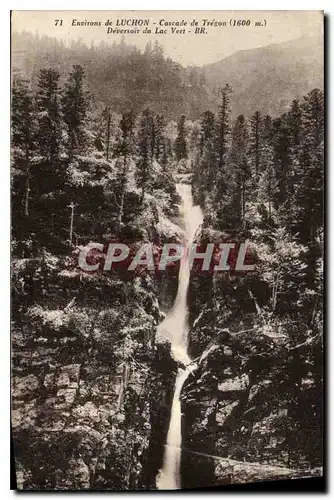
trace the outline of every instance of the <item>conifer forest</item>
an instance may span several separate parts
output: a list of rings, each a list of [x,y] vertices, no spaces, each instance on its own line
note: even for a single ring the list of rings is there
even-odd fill
[[[79,41],[68,47],[53,38],[14,32],[11,102],[12,318],[12,434],[18,490],[157,490],[163,465],[177,376],[188,367],[171,353],[171,343],[159,330],[178,294],[179,262],[167,266],[165,272],[139,265],[132,273],[124,266],[104,270],[104,252],[90,253],[89,261],[98,264],[96,272],[86,272],[77,264],[80,251],[88,245],[122,242],[135,249],[149,242],[156,257],[164,245],[183,242],[182,193],[191,190],[193,206],[199,206],[203,216],[193,236],[198,249],[212,243],[247,241],[254,269],[246,272],[233,271],[234,252],[229,253],[230,271],[214,273],[191,269],[186,297],[188,330],[187,353],[192,364],[179,396],[182,443],[180,447],[179,484],[184,489],[316,476],[322,476],[323,274],[324,95],[321,83],[300,93],[294,88],[281,98],[279,83],[268,101],[258,100],[261,84],[243,111],[242,91],[223,75],[211,85],[212,70],[199,67],[185,68],[166,57],[160,44],[148,44],[144,51],[125,43],[88,46]]]

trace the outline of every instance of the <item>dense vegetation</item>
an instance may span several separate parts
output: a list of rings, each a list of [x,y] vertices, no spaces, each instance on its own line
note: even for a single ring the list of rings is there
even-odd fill
[[[13,271],[12,280],[13,302],[13,426],[19,474],[23,471],[25,488],[101,487],[120,488],[142,488],[153,479],[143,475],[142,464],[149,460],[150,423],[162,412],[166,382],[172,373],[169,367],[159,383],[159,372],[164,370],[164,359],[155,367],[160,355],[155,348],[155,329],[162,317],[157,303],[158,283],[147,273],[108,273],[86,274],[77,267],[77,249],[91,242],[126,241],[136,244],[145,241],[159,242],[177,238],[180,229],[167,218],[177,215],[175,186],[167,163],[172,160],[173,127],[168,136],[164,119],[146,109],[137,117],[130,113],[119,116],[106,107],[100,115],[91,111],[90,98],[84,84],[84,70],[76,64],[63,87],[59,87],[59,74],[50,68],[41,70],[35,95],[30,92],[28,84],[20,78],[14,78],[12,93],[12,155]],[[159,398],[153,393],[160,385]]]
[[[184,67],[169,58],[156,40],[148,43],[145,50],[141,51],[135,46],[124,42],[116,43],[110,39],[87,47],[80,38],[67,43],[59,39],[26,32],[18,33],[14,31],[12,35],[13,69],[22,71],[36,88],[40,70],[46,67],[58,70],[61,82],[65,81],[73,64],[81,64],[86,71],[87,80],[94,98],[94,106],[102,105],[109,106],[117,113],[124,113],[131,109],[138,114],[147,106],[156,113],[163,114],[168,120],[177,119],[184,113],[189,119],[198,119],[200,114],[208,110],[215,113],[219,97],[219,89],[224,82],[228,82],[234,89],[233,106],[231,110],[233,119],[240,114],[251,115],[257,110],[275,117],[288,110],[291,101],[295,98],[300,98],[314,88],[323,88],[323,37],[305,37],[280,44],[274,44],[255,49],[239,51],[212,64]]]
[[[322,360],[321,338],[322,330],[323,167],[323,93],[316,88],[300,101],[294,100],[288,112],[275,119],[256,112],[248,120],[242,115],[230,122],[230,104],[233,98],[231,89],[227,84],[221,91],[221,104],[216,115],[206,111],[201,121],[199,131],[199,147],[193,160],[193,189],[197,200],[205,209],[205,223],[202,233],[202,241],[232,241],[248,239],[256,262],[255,270],[242,275],[196,276],[191,282],[190,306],[194,322],[191,334],[191,347],[194,358],[210,347],[213,351],[199,373],[200,387],[198,380],[189,383],[186,404],[188,446],[192,451],[254,462],[285,465],[305,469],[321,465],[322,457],[321,414]],[[208,476],[198,482],[198,474],[187,475],[187,484],[194,486],[216,481],[212,472],[218,461],[209,459]],[[203,476],[204,462],[192,453],[185,457],[185,474],[199,467]],[[217,476],[231,481],[231,474],[223,471]],[[197,402],[203,399],[209,402],[201,408]]]
[[[167,278],[146,272],[85,274],[76,267],[78,248],[92,241],[152,241],[158,246],[167,241],[179,241],[177,198],[174,174],[191,172],[195,201],[201,205],[206,215],[199,242],[249,239],[256,262],[255,271],[248,274],[192,275],[189,299],[191,327],[190,350],[194,357],[211,350],[185,389],[186,443],[190,451],[252,462],[274,463],[307,470],[321,465],[322,296],[323,186],[323,93],[316,88],[300,101],[293,101],[288,112],[275,118],[256,112],[251,117],[239,116],[232,121],[233,92],[228,84],[221,88],[219,108],[190,121],[179,109],[172,122],[169,113],[180,105],[173,94],[168,114],[152,112],[148,106],[152,90],[124,114],[112,107],[114,92],[108,89],[109,103],[97,104],[91,88],[87,88],[83,66],[75,64],[64,82],[56,69],[41,68],[35,81],[27,81],[15,74],[12,89],[12,102],[13,384],[13,426],[19,483],[24,488],[92,488],[129,489],[154,488],[166,434],[176,366],[169,357],[168,346],[155,339],[156,327],[176,293],[176,272]],[[185,472],[192,465],[192,475],[183,474],[185,485],[194,484],[194,467],[201,467],[202,480],[219,481],[215,475],[216,462],[204,464],[192,453],[183,457]],[[172,71],[172,62],[157,63],[160,71]],[[133,51],[128,57],[137,57],[141,69],[145,55]],[[239,378],[243,380],[235,390],[225,386]],[[126,90],[119,90],[127,102]],[[157,53],[149,61],[161,56]]]
[[[84,67],[94,100],[94,107],[101,103],[111,107],[115,112],[120,113],[132,110],[136,113],[141,112],[144,107],[148,107],[156,113],[163,114],[169,119],[173,119],[183,113],[190,117],[195,117],[199,110],[205,110],[215,98],[205,81],[204,72],[201,68],[193,67],[185,68],[164,55],[163,50],[157,41],[153,43],[148,43],[145,50],[141,52],[136,46],[127,44],[123,41],[119,43],[108,43],[102,42],[96,45],[87,46],[79,39],[68,45],[59,40],[45,36],[41,37],[27,32],[13,34],[13,52],[15,56],[13,62],[13,67],[22,71],[31,81],[34,87],[37,83],[40,70],[47,66],[60,72],[60,78],[65,80],[74,63],[79,64]]]

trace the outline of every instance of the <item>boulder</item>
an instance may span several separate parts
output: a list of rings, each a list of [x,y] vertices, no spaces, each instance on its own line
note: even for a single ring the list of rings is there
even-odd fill
[[[240,376],[236,377],[233,379],[227,379],[222,382],[218,385],[218,390],[221,392],[225,392],[244,391],[246,390],[249,384],[249,377],[247,374],[243,374]]]
[[[32,397],[35,392],[39,386],[39,381],[37,377],[31,374],[24,377],[15,377],[13,380],[13,395],[12,393],[14,399],[24,399],[30,396]]]
[[[35,426],[35,422],[37,414],[36,407],[36,401],[35,399],[31,401],[12,409],[11,416],[11,421],[13,429],[17,428],[24,429],[30,428]]]

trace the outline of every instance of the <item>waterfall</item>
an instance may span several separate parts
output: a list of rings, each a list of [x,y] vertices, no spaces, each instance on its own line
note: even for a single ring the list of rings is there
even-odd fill
[[[163,465],[156,479],[157,488],[161,490],[181,488],[180,470],[182,441],[181,421],[182,419],[180,398],[183,385],[189,375],[196,367],[191,361],[187,351],[188,343],[188,319],[187,296],[190,274],[188,258],[188,250],[194,239],[197,230],[203,221],[203,215],[199,206],[194,206],[191,191],[191,186],[186,184],[177,184],[176,189],[182,200],[180,210],[184,223],[184,254],[180,264],[177,295],[173,307],[164,320],[158,327],[158,332],[170,340],[171,344],[171,352],[175,360],[185,366],[186,369],[179,367],[176,379],[167,439],[164,452]]]

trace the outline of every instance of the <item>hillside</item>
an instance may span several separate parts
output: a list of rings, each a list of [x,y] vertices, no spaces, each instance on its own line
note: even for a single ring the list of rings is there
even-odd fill
[[[193,68],[184,68],[170,59],[164,57],[162,49],[156,42],[154,45],[148,44],[144,52],[140,52],[135,46],[122,43],[109,45],[104,43],[89,47],[81,41],[70,42],[69,46],[54,38],[44,36],[40,37],[27,32],[18,34],[14,33],[12,37],[12,66],[13,72],[19,71],[22,75],[31,81],[34,89],[40,69],[47,67],[58,70],[62,82],[74,63],[82,65],[87,76],[87,84],[90,92],[95,102],[100,102],[113,108],[114,112],[123,113],[131,110],[138,114],[144,107],[148,107],[157,113],[161,113],[169,119],[184,114],[190,118],[196,118],[201,112],[210,107],[210,99],[209,90],[205,85],[200,71]]]
[[[274,44],[255,49],[240,51],[218,62],[204,66],[204,72],[208,85],[212,88],[219,86],[223,82],[228,82],[234,90],[233,103],[233,111],[235,115],[242,113],[249,115],[259,109],[265,114],[277,115],[287,110],[291,101],[304,95],[314,88],[323,88],[323,43],[321,38],[311,37],[294,40],[281,44]]]
[[[58,70],[62,78],[71,69],[73,62],[83,66],[87,75],[87,82],[94,100],[113,107],[116,112],[123,113],[131,109],[136,113],[147,106],[157,113],[163,113],[168,119],[178,117],[184,114],[191,119],[199,118],[200,114],[208,109],[215,111],[217,96],[217,87],[229,83],[233,89],[233,116],[243,113],[248,116],[260,108],[264,114],[278,115],[286,110],[293,99],[304,95],[314,88],[323,88],[322,56],[323,50],[321,38],[304,38],[250,50],[240,51],[218,62],[199,68],[192,67],[186,68],[164,56],[161,47],[157,44],[147,46],[146,50],[142,53],[134,46],[123,43],[110,45],[104,44],[89,47],[79,41],[73,42],[68,46],[56,39],[24,33],[19,34],[13,33],[12,56],[13,71],[19,71],[35,84],[40,68],[48,66]]]
[[[124,44],[89,48],[79,43],[67,48],[50,38],[37,45],[33,36],[22,48],[20,63],[28,80],[14,76],[11,89],[12,343],[12,430],[18,490],[89,490],[128,491],[179,488],[186,489],[321,475],[322,458],[323,202],[324,126],[324,92],[316,88],[291,105],[288,112],[272,119],[260,109],[249,121],[242,115],[234,119],[229,85],[224,86],[216,113],[206,112],[200,121],[184,116],[163,116],[145,108],[137,115],[117,111],[124,106],[166,106],[168,102],[199,110],[191,85],[204,89],[205,84],[193,70],[186,70],[163,57],[158,46],[148,47],[144,54]],[[146,87],[136,86],[129,76],[147,81]],[[198,256],[187,270],[193,249]],[[106,110],[102,102],[116,104]],[[179,261],[174,259],[182,243]],[[148,71],[149,65],[162,71]],[[167,90],[157,99],[159,89]]]

